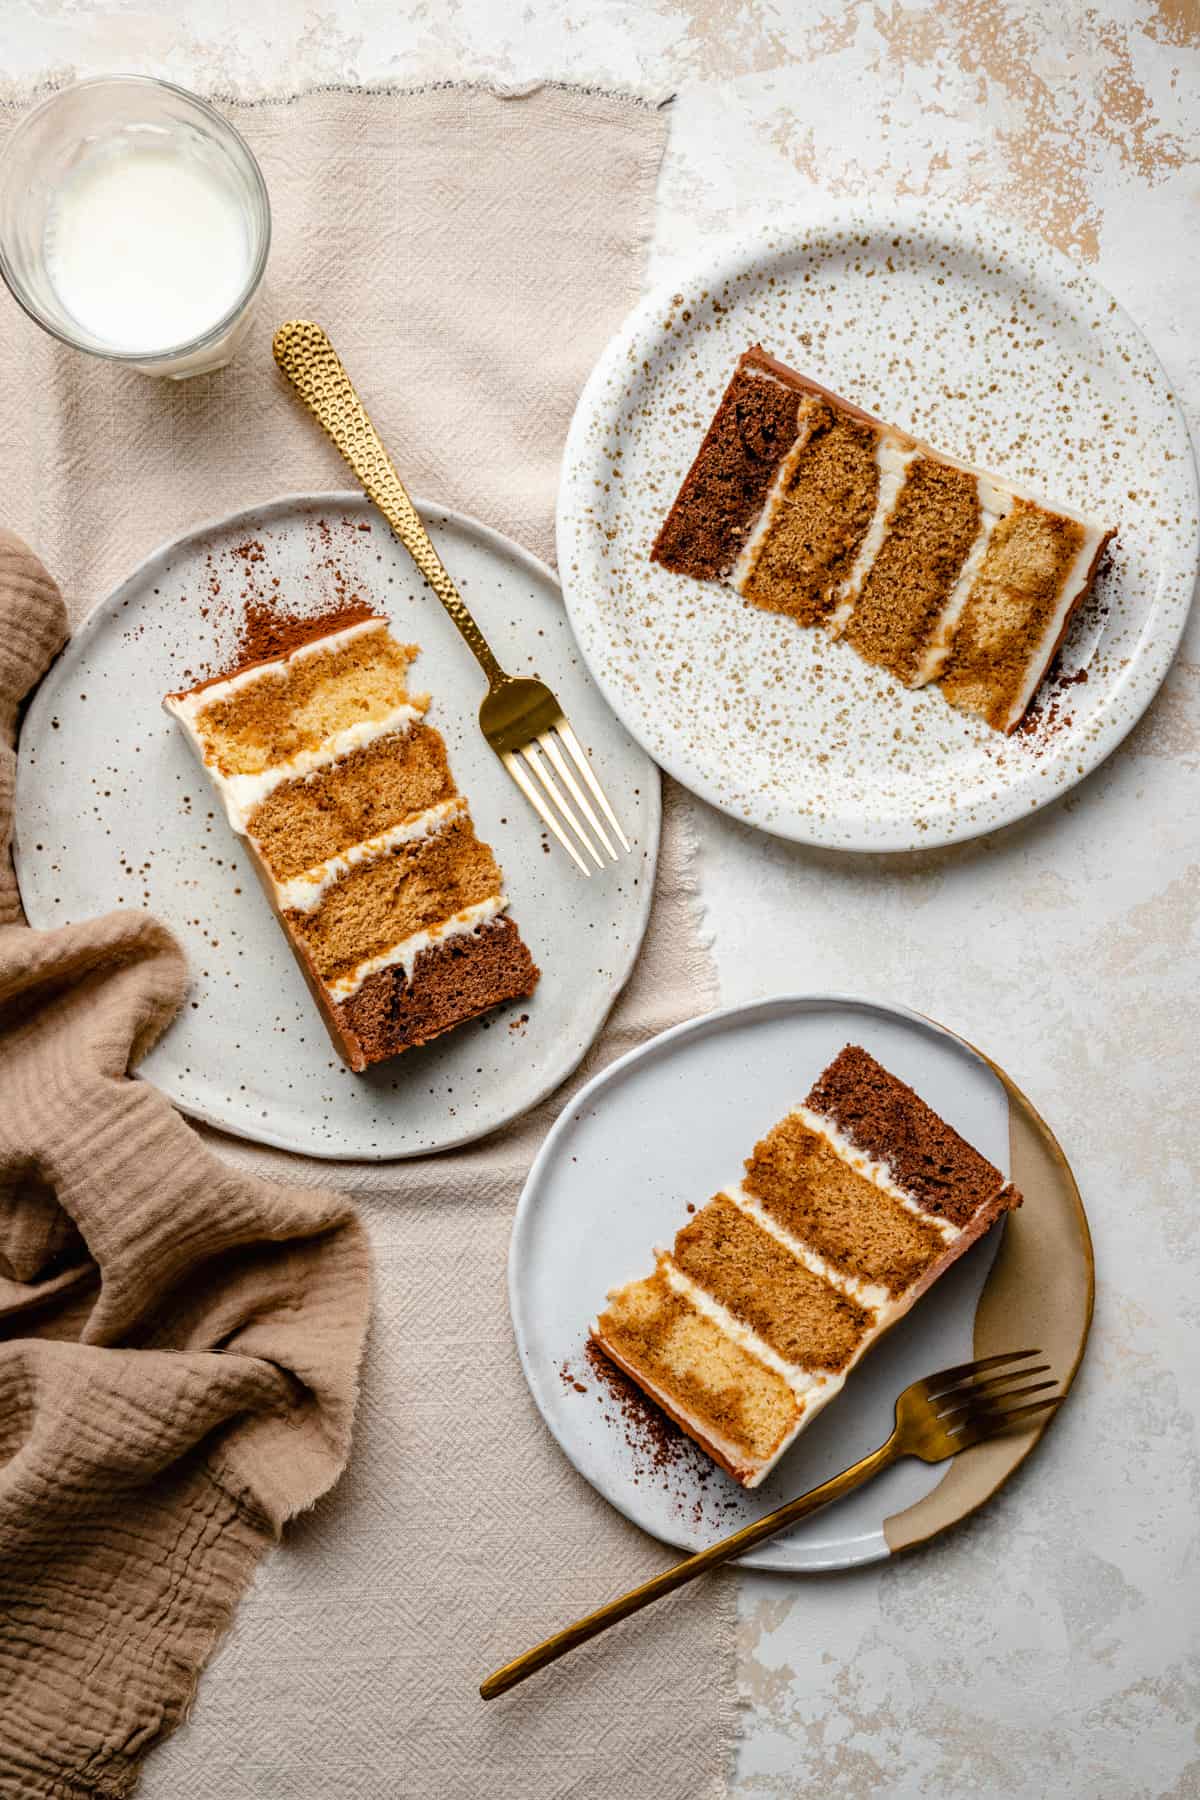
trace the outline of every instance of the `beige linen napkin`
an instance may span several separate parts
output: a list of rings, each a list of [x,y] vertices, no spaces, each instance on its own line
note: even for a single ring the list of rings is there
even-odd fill
[[[221,1164],[154,1089],[127,1074],[170,1022],[183,998],[187,975],[176,941],[152,918],[128,911],[42,933],[23,925],[10,860],[16,708],[66,637],[66,615],[57,589],[20,540],[0,531],[0,1112],[0,1794],[15,1800],[131,1793],[143,1754],[181,1718],[201,1669],[265,1546],[338,1477],[347,1451],[369,1295],[367,1238],[347,1202],[321,1188],[270,1184]]]
[[[292,1183],[335,1184],[355,1197],[373,1242],[377,1294],[352,1461],[338,1490],[289,1532],[286,1549],[266,1560],[203,1684],[193,1718],[146,1764],[144,1800],[325,1800],[330,1793],[421,1800],[652,1800],[706,1800],[723,1792],[733,1721],[733,1580],[698,1586],[601,1639],[490,1708],[476,1698],[477,1681],[496,1663],[672,1559],[611,1510],[575,1473],[536,1415],[516,1359],[504,1285],[512,1210],[535,1150],[567,1096],[561,1093],[526,1120],[465,1151],[407,1164],[329,1167],[207,1135],[232,1166]],[[412,489],[478,515],[550,557],[556,472],[570,413],[591,363],[639,291],[667,120],[642,102],[548,85],[516,98],[454,85],[416,93],[322,92],[231,109],[262,162],[274,204],[275,241],[256,334],[228,371],[178,387],[72,357],[8,310],[0,350],[0,434],[31,443],[29,459],[5,457],[5,506],[68,580],[79,617],[157,542],[199,521],[285,491],[350,486],[344,466],[271,368],[271,327],[286,316],[314,316],[329,328]],[[713,969],[697,938],[688,835],[668,787],[656,904],[641,961],[591,1060],[591,1068],[715,1001]]]

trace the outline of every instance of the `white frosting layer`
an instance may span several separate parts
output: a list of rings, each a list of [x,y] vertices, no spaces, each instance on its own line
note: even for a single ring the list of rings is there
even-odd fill
[[[423,716],[426,701],[408,702],[376,720],[361,720],[341,730],[315,747],[300,752],[292,758],[255,773],[223,774],[207,757],[204,742],[194,723],[194,716],[184,709],[183,700],[169,696],[163,705],[179,720],[221,799],[231,827],[241,836],[247,835],[247,825],[254,812],[281,783],[302,778],[345,757],[384,736],[402,732]]]
[[[456,936],[469,934],[481,924],[498,916],[508,905],[507,897],[499,892],[463,909],[451,918],[414,934],[387,950],[362,962],[347,975],[326,984],[335,1001],[339,1004],[350,998],[370,975],[390,967],[399,967],[408,975],[417,956],[423,951]]]
[[[976,477],[976,484],[981,513],[979,530],[939,616],[921,658],[911,685],[917,688],[939,678],[948,661],[952,642],[968,598],[983,563],[992,534],[999,521],[1011,511],[1014,501],[1012,494],[1004,491],[988,478]]]
[[[742,368],[741,373],[751,379],[778,386],[792,391],[789,383],[784,381],[772,371],[750,363]]]
[[[833,636],[837,636],[844,630],[862,586],[882,547],[891,515],[906,479],[909,466],[919,453],[915,445],[895,434],[882,433],[876,443],[875,460],[879,476],[876,505],[871,522],[848,575],[838,588],[834,608],[824,623]]]
[[[1054,611],[1038,644],[1031,655],[1025,679],[1006,716],[1003,729],[1009,730],[1020,721],[1042,681],[1070,614],[1086,585],[1090,568],[1105,534],[1104,528],[1086,524],[1084,538],[1080,549],[1072,563]]]
[[[839,1272],[816,1251],[780,1224],[741,1183],[722,1188],[721,1193],[786,1249],[813,1274],[841,1292],[871,1313],[876,1313],[891,1302],[890,1290],[881,1284],[867,1282]]]
[[[762,1337],[687,1275],[666,1251],[656,1250],[656,1257],[670,1287],[719,1328],[723,1334],[782,1378],[801,1400],[805,1400],[833,1377],[807,1370],[787,1361]]]
[[[871,1159],[838,1130],[833,1121],[801,1104],[792,1109],[792,1114],[811,1131],[823,1137],[839,1159],[900,1203],[905,1209],[938,1232],[948,1244],[954,1241],[961,1235],[961,1230],[949,1221],[922,1208],[914,1196],[902,1186],[891,1167],[884,1161]]]
[[[743,592],[746,584],[753,573],[761,548],[773,525],[779,506],[785,503],[784,495],[797,465],[811,438],[813,418],[821,405],[815,397],[807,397],[801,401],[797,414],[798,436],[780,464],[765,500],[757,521],[726,579],[739,592]],[[763,373],[761,378],[777,382],[776,377]]]
[[[330,887],[345,876],[351,869],[381,859],[396,847],[433,834],[468,810],[465,796],[458,795],[390,828],[384,832],[355,844],[311,869],[286,881],[273,883],[280,910],[307,912],[316,911]]]

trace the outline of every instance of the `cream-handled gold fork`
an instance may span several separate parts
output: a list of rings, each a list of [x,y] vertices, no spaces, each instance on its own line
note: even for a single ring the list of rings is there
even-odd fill
[[[586,877],[590,868],[563,828],[564,824],[599,868],[604,866],[593,835],[614,862],[618,856],[605,822],[626,853],[631,849],[610,803],[556,697],[545,683],[535,678],[510,676],[501,666],[442,563],[391,460],[326,332],[314,322],[294,319],[278,327],[273,342],[275,361],[350,465],[363,488],[398,537],[479,662],[489,683],[478,717],[483,734],[539,817]]]
[[[752,1548],[856,1488],[899,1459],[911,1455],[931,1464],[942,1461],[1059,1405],[1061,1394],[1028,1403],[1027,1396],[1058,1385],[1054,1379],[1013,1387],[1049,1370],[1048,1363],[1030,1367],[1027,1360],[1043,1354],[1037,1350],[998,1354],[947,1369],[907,1387],[896,1400],[894,1429],[885,1443],[840,1474],[712,1546],[677,1563],[630,1592],[610,1602],[495,1671],[479,1687],[482,1698],[492,1699],[599,1633],[712,1568]]]

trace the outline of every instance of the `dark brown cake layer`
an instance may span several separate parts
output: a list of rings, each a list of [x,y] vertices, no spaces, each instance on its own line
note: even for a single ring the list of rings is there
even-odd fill
[[[802,394],[798,387],[782,382],[772,359],[755,347],[741,357],[699,450],[651,550],[651,559],[673,571],[704,579],[715,579],[730,570],[762,507],[782,459],[795,441]]]
[[[843,1135],[868,1157],[886,1164],[900,1185],[926,1210],[960,1227],[966,1225],[979,1207],[992,1200],[1005,1188],[1005,1177],[922,1100],[913,1090],[886,1070],[861,1047],[848,1044],[822,1073],[807,1097],[806,1105],[832,1122]],[[1013,1188],[1008,1206],[1020,1205],[1021,1195]]]
[[[427,1042],[507,1001],[531,996],[541,974],[513,919],[501,917],[466,934],[448,938],[418,955],[408,976],[398,965],[370,975],[348,1000],[335,1007],[333,1015],[344,1041],[342,1052],[353,1069],[359,1070]]]

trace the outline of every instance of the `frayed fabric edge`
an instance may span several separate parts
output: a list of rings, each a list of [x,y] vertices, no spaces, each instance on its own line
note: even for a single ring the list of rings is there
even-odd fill
[[[547,91],[658,111],[670,105],[675,98],[674,92],[652,86],[609,85],[602,81],[535,78],[520,82],[505,82],[482,73],[474,78],[437,78],[413,83],[395,82],[314,82],[298,88],[247,87],[243,90],[191,89],[213,105],[238,108],[286,106],[320,95],[357,95],[386,98],[414,98],[435,93],[486,93],[502,100],[519,100]],[[33,83],[0,81],[0,112],[20,113],[84,78],[65,70]]]

